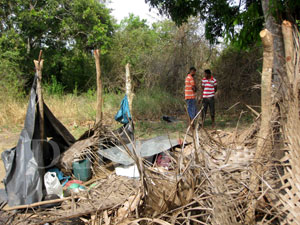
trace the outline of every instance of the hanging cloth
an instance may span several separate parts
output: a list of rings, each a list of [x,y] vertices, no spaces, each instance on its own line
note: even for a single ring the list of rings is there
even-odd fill
[[[123,124],[125,124],[129,123],[132,118],[131,117],[127,95],[124,95],[126,96],[122,99],[120,108],[116,115],[115,116],[115,120]]]

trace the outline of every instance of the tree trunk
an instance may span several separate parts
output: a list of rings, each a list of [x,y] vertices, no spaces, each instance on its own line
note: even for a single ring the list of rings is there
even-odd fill
[[[293,33],[292,24],[288,21],[283,21],[282,26],[282,33],[284,38],[285,54],[286,66],[286,70],[288,81],[288,86],[291,87],[290,85],[292,85],[294,81],[294,72],[295,67],[294,54],[295,54],[293,40]]]
[[[263,58],[263,65],[261,85],[261,124],[259,133],[258,137],[257,148],[255,154],[255,161],[252,167],[252,173],[250,179],[249,191],[251,192],[248,203],[248,210],[246,214],[246,224],[255,224],[255,210],[257,202],[256,197],[256,193],[259,187],[260,178],[264,172],[264,165],[266,161],[270,158],[271,154],[272,147],[271,138],[271,129],[272,107],[272,72],[274,56],[273,45],[273,39],[272,34],[266,29],[262,31],[261,30],[260,34],[263,44],[264,49]]]
[[[276,23],[276,21],[273,15],[272,14],[270,7],[271,7],[271,1],[269,0],[261,0],[265,21],[266,29],[270,31],[273,36],[274,55],[273,70],[273,83],[277,89],[280,89],[278,93],[283,93],[280,91],[283,91],[280,84],[280,75],[284,74],[285,72],[284,67],[285,63],[283,59],[284,59],[284,51],[283,38],[280,25]]]
[[[101,75],[100,58],[100,52],[97,48],[97,50],[94,50],[94,55],[96,68],[97,80],[97,103],[96,120],[96,124],[102,121],[102,88]]]

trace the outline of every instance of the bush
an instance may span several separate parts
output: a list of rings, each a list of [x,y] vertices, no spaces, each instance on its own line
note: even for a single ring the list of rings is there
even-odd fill
[[[141,90],[135,95],[133,102],[133,115],[139,119],[156,119],[161,118],[163,114],[174,115],[184,112],[184,100],[180,97],[176,97],[172,95],[165,90],[161,90],[163,89],[156,87],[152,89]]]
[[[3,96],[8,97],[19,98],[17,99],[24,97],[25,93],[23,88],[24,86],[25,81],[23,78],[22,73],[20,69],[19,62],[19,54],[18,52],[6,51],[8,52],[0,53],[0,95]]]
[[[50,95],[59,96],[59,97],[63,95],[64,93],[64,87],[61,83],[57,81],[56,77],[53,75],[52,74],[50,83],[48,83],[44,84],[44,88],[47,94]]]
[[[237,50],[229,47],[230,48],[225,49],[220,56],[213,65],[213,74],[218,81],[218,107],[222,107],[225,108],[229,107],[235,103],[240,102],[252,105],[257,105],[260,101],[260,90],[256,88],[260,82],[260,73],[257,68],[261,68],[262,59],[262,53],[261,48],[253,48],[252,50],[248,51]]]

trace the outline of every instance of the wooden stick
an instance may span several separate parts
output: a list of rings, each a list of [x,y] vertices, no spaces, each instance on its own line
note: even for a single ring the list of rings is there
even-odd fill
[[[72,198],[76,199],[80,198],[78,196],[72,197],[73,196],[69,197],[66,197],[66,198],[50,200],[39,202],[34,203],[32,204],[26,205],[22,205],[11,207],[5,208],[2,210],[9,211],[21,209],[33,208],[39,206],[45,205],[46,204],[50,204],[62,202],[67,200],[71,200]]]
[[[39,224],[51,223],[56,222],[63,220],[65,220],[79,217],[87,215],[94,214],[97,212],[99,212],[110,209],[116,205],[111,204],[111,205],[101,207],[97,209],[93,209],[91,211],[90,209],[80,212],[76,212],[72,214],[67,215],[60,217],[55,218],[41,221]]]
[[[42,78],[43,60],[41,59],[42,57],[42,50],[40,50],[39,56],[38,60],[34,60],[35,67],[37,74],[38,78],[37,79],[37,89],[38,101],[40,117],[39,121],[40,123],[40,129],[41,151],[43,148],[43,139],[45,138],[44,135],[44,114],[43,101],[42,88],[41,84]]]
[[[95,51],[94,49],[94,55],[96,68],[97,80],[97,105],[96,120],[96,124],[101,121],[102,121],[102,88],[101,75],[100,58],[100,52],[97,48]]]

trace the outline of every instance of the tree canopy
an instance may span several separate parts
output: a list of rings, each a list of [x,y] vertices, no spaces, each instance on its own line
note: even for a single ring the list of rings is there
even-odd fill
[[[232,0],[144,0],[151,5],[151,6],[159,9],[160,13],[168,15],[179,25],[187,21],[192,16],[200,16],[200,19],[206,22],[206,38],[212,43],[217,43],[219,37],[222,37],[237,44],[241,47],[254,43],[258,40],[258,32],[262,29],[264,21],[263,13],[261,5],[261,0],[241,0],[237,2]],[[275,15],[278,20],[288,19],[296,22],[299,18],[300,3],[296,0],[268,0],[272,4],[271,13]]]
[[[104,54],[109,47],[114,28],[113,22],[110,14],[110,10],[104,5],[95,0],[31,0],[27,1],[19,0],[0,0],[0,46],[1,50],[0,57],[2,66],[4,66],[4,62],[11,62],[5,66],[11,66],[15,62],[18,66],[18,72],[12,73],[5,70],[0,71],[1,76],[6,78],[11,77],[18,77],[28,81],[32,80],[33,65],[32,60],[36,58],[40,49],[44,49],[44,57],[47,62],[44,67],[45,80],[49,79],[54,73],[59,81],[64,80],[68,87],[72,89],[76,83],[81,86],[83,80],[86,81],[84,75],[93,70],[93,62],[89,63],[87,59],[91,54],[91,50],[95,48],[100,48]],[[80,78],[75,74],[83,74]],[[72,63],[76,62],[76,68]]]

